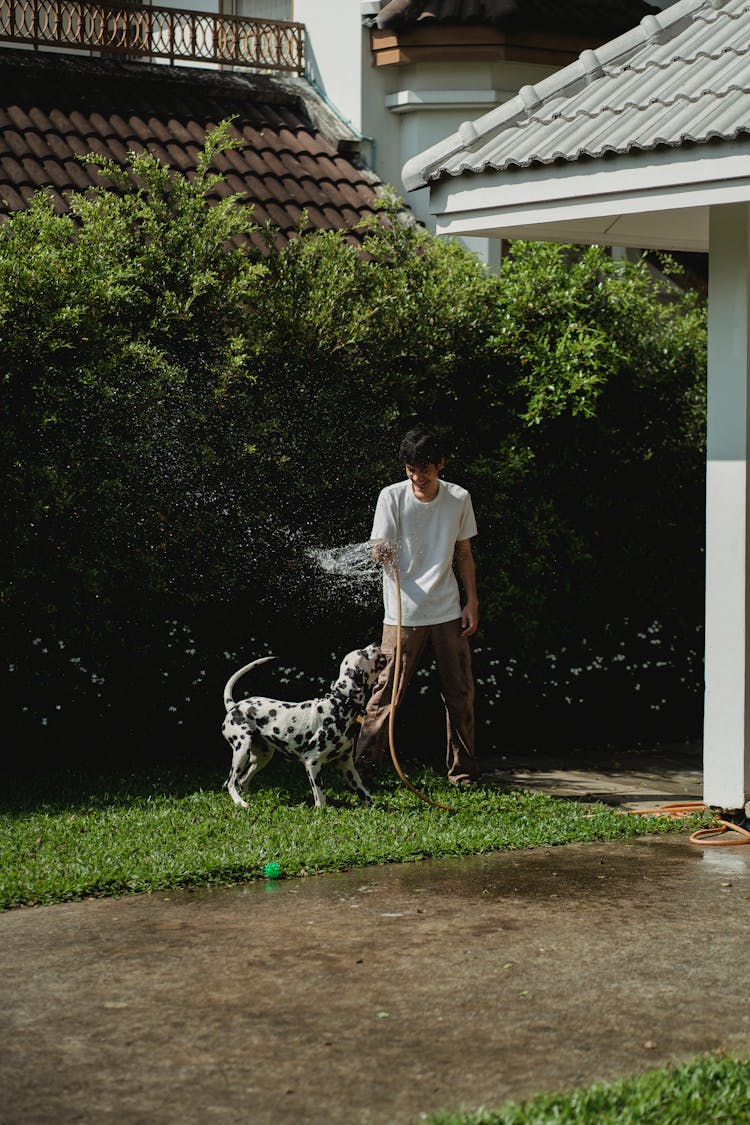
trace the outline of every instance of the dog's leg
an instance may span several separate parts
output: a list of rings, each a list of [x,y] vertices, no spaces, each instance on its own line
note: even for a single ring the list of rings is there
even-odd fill
[[[346,755],[335,762],[336,767],[339,769],[346,784],[350,789],[356,793],[362,802],[366,805],[372,805],[372,797],[363,782],[353,762],[353,752],[351,748]]]
[[[249,762],[249,744],[244,741],[233,749],[232,762],[229,776],[225,784],[231,798],[235,804],[244,808],[248,807],[247,803],[240,794],[238,787],[240,778],[243,774]]]
[[[325,807],[326,799],[324,791],[319,781],[322,767],[317,754],[313,757],[306,756],[302,759],[312,788],[315,807],[321,809]]]
[[[244,742],[233,751],[232,765],[229,777],[226,783],[226,787],[234,803],[243,808],[249,807],[241,794],[247,791],[251,779],[262,769],[267,765],[273,755],[273,751],[265,751],[254,750],[251,741]]]

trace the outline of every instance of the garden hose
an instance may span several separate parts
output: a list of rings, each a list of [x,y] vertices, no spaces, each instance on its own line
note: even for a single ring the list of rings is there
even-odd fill
[[[750,831],[739,825],[729,821],[717,819],[715,826],[707,827],[696,830],[690,837],[690,843],[705,846],[733,846],[750,844]]]
[[[394,733],[396,704],[401,679],[402,621],[402,612],[401,591],[399,573],[395,563],[391,558],[390,562],[395,582],[397,602],[397,625],[396,644],[392,687],[388,726],[388,734],[390,753],[394,767],[405,786],[423,802],[445,811],[456,812],[454,808],[439,803],[434,801],[422,793],[413,785],[405,774],[400,764],[396,753]]]
[[[717,819],[715,825],[701,828],[691,834],[690,843],[703,846],[734,846],[750,844],[750,832],[740,825],[721,819]],[[704,811],[711,812],[711,807],[702,802],[676,802],[663,805],[655,809],[641,809],[629,810],[623,814],[663,816],[675,818],[680,818]]]

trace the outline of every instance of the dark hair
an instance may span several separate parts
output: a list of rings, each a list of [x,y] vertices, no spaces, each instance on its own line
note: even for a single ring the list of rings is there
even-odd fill
[[[401,443],[399,451],[401,460],[408,465],[438,464],[445,455],[444,441],[436,434],[430,431],[419,429],[413,429],[406,434]]]

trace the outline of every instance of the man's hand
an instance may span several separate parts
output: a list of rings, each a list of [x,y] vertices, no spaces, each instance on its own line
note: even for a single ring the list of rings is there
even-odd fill
[[[393,565],[394,549],[393,545],[386,540],[376,540],[372,546],[372,555],[376,562],[383,564],[387,563]]]
[[[461,619],[462,627],[462,631],[461,636],[468,637],[472,635],[476,632],[478,625],[478,603],[468,603],[463,607]]]

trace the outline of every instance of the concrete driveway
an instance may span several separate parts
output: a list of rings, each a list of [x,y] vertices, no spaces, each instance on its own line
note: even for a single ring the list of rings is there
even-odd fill
[[[750,1051],[750,878],[750,847],[699,849],[682,837],[504,853],[478,858],[356,870],[339,875],[16,910],[0,916],[0,1120],[7,1125],[227,1123],[408,1125],[439,1109],[498,1105],[505,1100],[631,1074],[719,1047]]]

